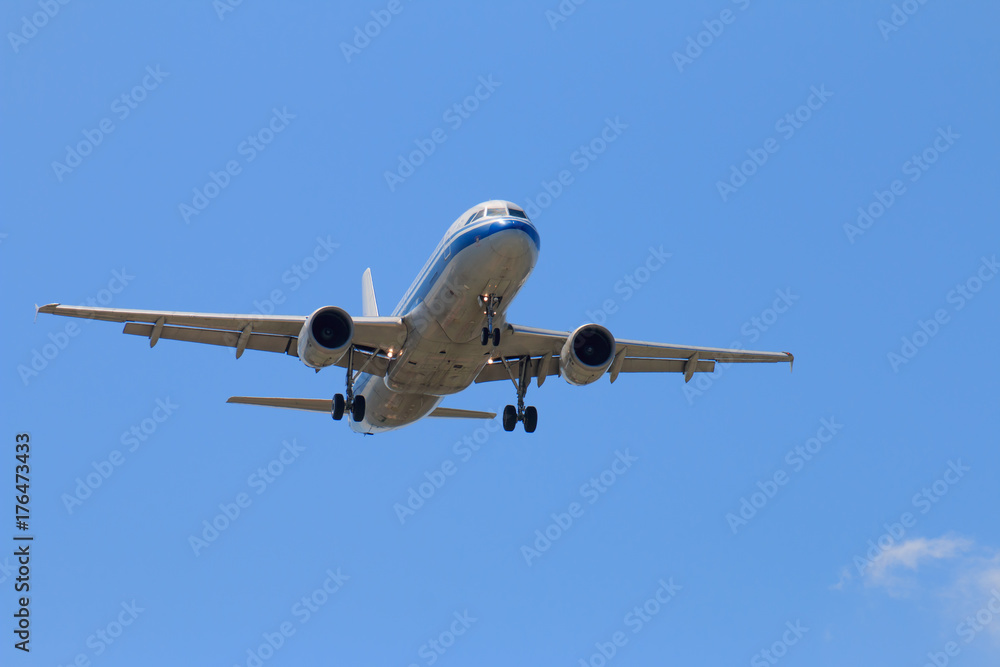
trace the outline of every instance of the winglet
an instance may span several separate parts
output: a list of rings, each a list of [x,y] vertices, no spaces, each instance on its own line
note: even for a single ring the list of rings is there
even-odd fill
[[[37,323],[37,317],[39,313],[40,306],[36,303],[35,305],[34,303],[35,310],[35,314],[33,323]]]
[[[789,359],[790,367],[790,372],[792,371],[794,362],[794,356],[793,354],[788,352],[784,352],[784,354],[788,355]]]
[[[367,268],[363,275],[362,282],[362,295],[363,315],[366,317],[378,317],[378,309],[371,271],[371,268]]]

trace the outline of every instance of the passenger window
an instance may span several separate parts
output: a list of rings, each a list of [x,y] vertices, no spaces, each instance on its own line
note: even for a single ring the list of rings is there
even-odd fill
[[[489,208],[485,211],[487,216],[502,216],[506,215],[506,208]]]
[[[518,218],[527,219],[526,214],[522,210],[513,207],[509,207],[509,211],[511,216],[518,217]]]
[[[484,214],[483,209],[480,209],[474,214],[470,217],[466,224],[470,224],[475,221],[481,218]]]

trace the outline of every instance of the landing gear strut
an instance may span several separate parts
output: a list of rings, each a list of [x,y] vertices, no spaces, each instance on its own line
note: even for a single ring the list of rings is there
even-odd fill
[[[355,374],[353,369],[354,351],[353,347],[348,353],[348,362],[346,376],[346,397],[338,393],[333,397],[332,410],[332,419],[339,421],[344,415],[345,411],[350,411],[353,422],[359,422],[363,420],[365,415],[365,400],[364,396],[354,394],[354,381],[361,371]]]
[[[533,406],[525,406],[524,400],[530,380],[530,357],[523,357],[520,361],[520,374],[516,380],[508,363],[505,359],[501,360],[506,368],[515,386],[517,395],[517,406],[508,405],[504,408],[502,420],[504,430],[509,432],[515,429],[517,422],[523,422],[525,433],[533,433],[537,425],[537,409]]]
[[[496,314],[496,309],[500,302],[500,297],[492,294],[478,297],[485,309],[485,314],[487,318],[486,326],[481,330],[481,344],[484,346],[490,345],[491,340],[494,347],[499,346],[500,340],[500,332],[499,328],[494,328],[493,321]]]

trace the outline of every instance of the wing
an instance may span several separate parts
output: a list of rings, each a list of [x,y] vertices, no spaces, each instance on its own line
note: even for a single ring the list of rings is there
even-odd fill
[[[79,307],[56,304],[49,304],[36,309],[41,313],[125,323],[124,333],[148,337],[152,348],[161,339],[170,339],[236,348],[237,359],[248,349],[276,352],[297,357],[298,336],[308,316],[288,316],[249,314],[214,314],[186,312]],[[384,352],[393,347],[399,347],[405,339],[406,328],[401,319],[396,317],[362,317],[353,319],[355,330],[354,342],[362,358],[355,358],[356,367],[366,363],[365,372],[377,375],[384,375],[388,362]],[[338,366],[346,366],[346,357]]]
[[[687,382],[695,372],[713,372],[716,362],[728,363],[793,362],[793,355],[786,352],[768,352],[706,347],[686,346],[630,340],[616,340],[615,358],[608,371],[612,383],[620,373],[683,373]],[[522,363],[528,363],[528,377],[538,378],[539,387],[547,376],[559,374],[558,356],[570,333],[508,324],[497,353],[499,359],[507,360],[507,364],[490,362],[477,377],[476,382],[501,381],[520,376]]]

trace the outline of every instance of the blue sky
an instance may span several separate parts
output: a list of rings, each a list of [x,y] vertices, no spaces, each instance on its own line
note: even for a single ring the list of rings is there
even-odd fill
[[[5,664],[431,665],[868,664],[994,666],[1000,650],[1000,530],[997,523],[998,325],[998,7],[988,2],[771,3],[721,0],[673,6],[513,2],[437,6],[407,1],[346,5],[203,1],[163,4],[9,2],[4,5],[2,203],[4,484],[13,485],[15,433],[31,434],[31,654],[13,649],[14,576],[10,556],[0,556]],[[154,349],[111,324],[32,315],[35,303],[99,304],[127,308],[304,314],[331,303],[359,314],[361,273],[370,265],[383,309],[394,306],[448,226],[463,210],[491,197],[533,206],[543,248],[535,271],[509,312],[511,321],[560,330],[600,320],[618,337],[794,352],[796,366],[732,366],[684,384],[678,376],[632,376],[577,389],[555,378],[527,395],[541,413],[536,434],[505,433],[494,423],[431,420],[368,439],[321,415],[226,405],[229,395],[328,397],[343,386],[339,369],[315,374],[293,358],[165,341]],[[497,382],[447,399],[447,407],[495,409],[513,400],[511,386]],[[401,519],[396,507],[436,482],[421,506]],[[657,271],[642,269],[656,253],[671,255]],[[8,503],[3,540],[16,533]]]

